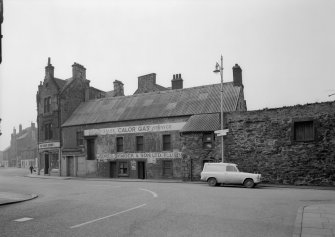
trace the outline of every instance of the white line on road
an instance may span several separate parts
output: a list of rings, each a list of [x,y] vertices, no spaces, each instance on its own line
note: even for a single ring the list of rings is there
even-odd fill
[[[14,221],[19,222],[23,222],[28,221],[33,219],[34,218],[25,217],[23,218],[22,218],[14,220]]]
[[[87,224],[93,223],[97,221],[105,219],[111,217],[127,212],[133,210],[140,208],[144,206],[146,206],[146,204],[144,204],[137,206],[123,211],[107,216],[100,218],[96,219],[83,223],[69,227],[72,229],[73,228],[77,228],[83,226]]]
[[[159,196],[154,192],[153,191],[146,189],[139,189],[141,190],[149,192],[153,195],[154,198],[157,198]]]

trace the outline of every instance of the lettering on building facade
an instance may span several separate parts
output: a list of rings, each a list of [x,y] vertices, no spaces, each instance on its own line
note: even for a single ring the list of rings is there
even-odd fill
[[[134,133],[138,133],[157,132],[172,131],[177,130],[181,130],[186,123],[187,122],[181,122],[177,123],[160,124],[150,125],[144,125],[134,126],[120,127],[108,128],[94,129],[84,130],[84,136],[105,135],[127,134]]]
[[[150,153],[119,153],[115,154],[107,153],[98,153],[97,156],[97,160],[105,162],[110,161],[114,161],[120,159],[147,159],[147,162],[150,163],[155,164],[157,159],[169,159],[182,158],[182,152],[152,152]]]
[[[60,146],[60,142],[53,142],[49,143],[42,143],[38,145],[39,147],[39,149],[44,149],[55,148],[59,148]]]

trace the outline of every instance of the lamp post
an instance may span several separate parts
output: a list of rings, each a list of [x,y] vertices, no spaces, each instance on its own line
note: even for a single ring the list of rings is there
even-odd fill
[[[221,64],[220,66],[218,62],[216,62],[215,69],[213,72],[216,73],[220,72],[221,80],[221,111],[221,130],[223,130],[223,57],[221,54]],[[222,147],[221,152],[222,152],[221,156],[222,160],[222,164],[224,161],[224,139],[222,135],[221,138],[221,143]]]

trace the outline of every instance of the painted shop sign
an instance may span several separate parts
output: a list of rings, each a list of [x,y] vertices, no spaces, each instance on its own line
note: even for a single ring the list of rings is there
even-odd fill
[[[60,142],[52,142],[50,143],[43,143],[39,144],[39,149],[44,149],[55,148],[59,148],[60,146]]]
[[[160,124],[150,125],[130,126],[124,127],[106,128],[96,129],[84,130],[84,136],[101,135],[105,135],[124,134],[137,133],[156,132],[160,132],[177,130],[181,130],[182,128],[186,123],[187,122],[180,122],[178,123],[174,123]]]
[[[119,154],[103,153],[97,154],[97,160],[100,161],[113,161],[119,159],[137,159],[135,158],[142,159],[147,159],[148,163],[156,163],[156,159],[168,158],[172,159],[177,158],[182,158],[182,152],[154,152],[152,153],[117,153]]]

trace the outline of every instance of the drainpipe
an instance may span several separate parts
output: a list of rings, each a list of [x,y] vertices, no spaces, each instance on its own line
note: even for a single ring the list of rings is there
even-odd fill
[[[59,139],[60,143],[59,152],[59,176],[61,176],[62,170],[61,162],[62,158],[62,149],[61,151],[62,145],[62,137],[61,120],[61,110],[60,97],[61,93],[58,93],[57,96],[58,112],[58,117],[59,133]]]

